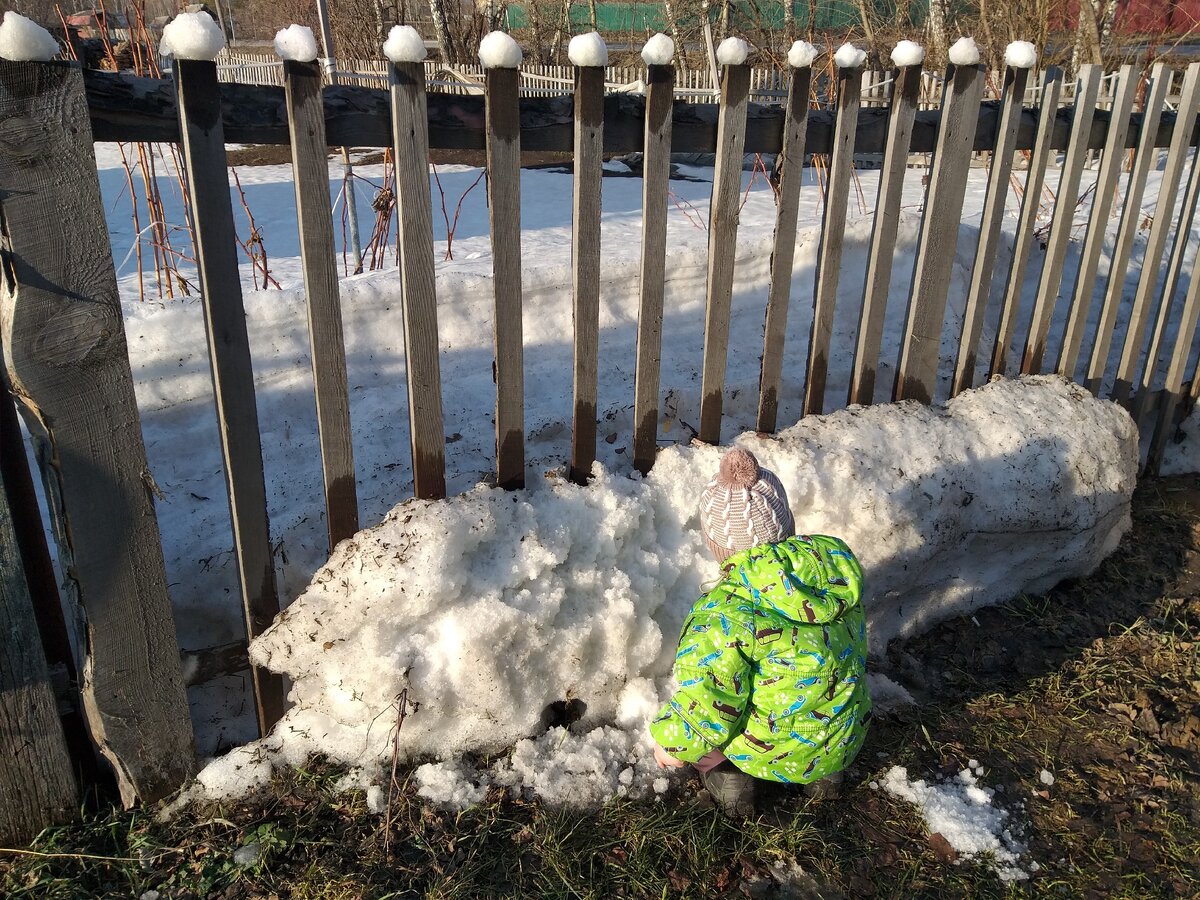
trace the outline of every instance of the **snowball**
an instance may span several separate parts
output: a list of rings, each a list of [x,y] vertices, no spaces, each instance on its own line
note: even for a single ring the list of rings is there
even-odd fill
[[[980,51],[973,38],[969,37],[962,37],[949,49],[949,61],[956,66],[973,66],[980,63]]]
[[[220,27],[212,17],[206,13],[189,13],[185,12],[178,15],[165,26],[160,44],[160,52],[178,59],[191,60],[213,60],[226,44],[224,35]]]
[[[15,61],[48,61],[59,54],[60,48],[58,44],[47,30],[30,19],[12,11],[6,11],[0,24],[0,58]]]
[[[641,52],[642,57],[647,65],[670,65],[674,52],[674,43],[671,38],[662,33],[657,33],[647,40]]]
[[[1053,785],[1055,782],[1055,777],[1052,773],[1045,769],[1042,769],[1039,774],[1039,779],[1042,784],[1049,786]]]
[[[912,41],[906,40],[901,40],[896,45],[891,54],[892,61],[898,67],[903,67],[919,65],[923,62],[925,55],[924,48]]]
[[[801,40],[796,40],[788,51],[788,62],[791,67],[797,68],[810,67],[817,56],[817,48],[807,41]]]
[[[744,64],[750,52],[750,47],[746,41],[737,37],[728,37],[720,43],[716,51],[717,60],[720,65],[727,66],[732,66]]]
[[[840,68],[854,68],[862,65],[866,58],[866,52],[847,42],[842,45],[836,52],[834,58],[835,65]]]
[[[568,52],[568,58],[573,65],[580,67],[603,67],[608,65],[608,47],[598,32],[591,32],[574,36],[569,43]]]
[[[507,33],[500,31],[492,31],[481,40],[478,52],[480,63],[486,68],[505,68],[509,69],[519,67],[523,58],[522,50],[515,40]]]
[[[292,24],[277,32],[274,41],[275,52],[281,59],[305,62],[311,62],[317,60],[318,50],[314,34],[311,28],[297,24]]]
[[[412,25],[399,25],[391,28],[383,47],[384,54],[393,64],[421,62],[427,57],[427,49],[423,39],[420,34]],[[518,47],[517,65],[520,61],[520,52]],[[480,53],[483,49],[481,44]]]
[[[1035,66],[1037,59],[1037,52],[1035,47],[1032,43],[1025,41],[1013,41],[1007,47],[1005,53],[1005,62],[1007,66],[1016,69],[1030,69]]]

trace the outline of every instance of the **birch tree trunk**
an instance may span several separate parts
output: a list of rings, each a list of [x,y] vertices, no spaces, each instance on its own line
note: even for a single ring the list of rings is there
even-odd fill
[[[946,32],[946,0],[930,0],[929,5],[928,26],[930,47],[933,52],[934,57],[940,61],[945,61],[948,47]]]
[[[672,0],[663,0],[664,13],[675,44],[676,52],[684,69],[688,68],[688,59],[684,42],[681,35],[678,20]]]
[[[455,61],[455,54],[449,30],[445,4],[446,0],[429,0],[432,21],[434,26],[436,39],[443,62],[449,64]]]
[[[783,17],[784,31],[786,42],[789,46],[796,38],[795,13],[794,0],[784,0],[783,5]]]
[[[1076,73],[1083,64],[1102,63],[1100,33],[1100,12],[1098,0],[1079,0],[1079,14],[1076,41],[1073,57],[1073,66]]]
[[[597,4],[596,0],[588,0],[590,27],[592,31],[598,31],[598,17]]]

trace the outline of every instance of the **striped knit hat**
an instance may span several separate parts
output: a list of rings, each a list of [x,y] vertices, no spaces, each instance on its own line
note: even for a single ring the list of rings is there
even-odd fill
[[[754,454],[736,447],[727,452],[721,460],[719,471],[704,489],[700,504],[701,525],[707,544],[717,560],[722,562],[736,552],[765,543],[775,543],[793,535],[795,527],[785,490],[774,473],[760,467]]]

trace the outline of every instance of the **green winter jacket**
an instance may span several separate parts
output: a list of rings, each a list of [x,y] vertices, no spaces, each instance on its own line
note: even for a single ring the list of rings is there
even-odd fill
[[[722,582],[695,603],[683,628],[674,670],[678,690],[650,725],[652,737],[675,758],[692,763],[717,748],[740,769],[753,776],[771,781],[807,783],[840,771],[851,762],[863,744],[871,704],[866,684],[866,624],[861,602],[863,577],[860,565],[845,542],[832,536],[799,536],[741,551],[725,560]]]

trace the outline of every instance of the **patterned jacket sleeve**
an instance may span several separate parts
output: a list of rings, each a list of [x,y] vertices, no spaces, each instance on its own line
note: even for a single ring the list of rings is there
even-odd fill
[[[673,757],[686,762],[695,762],[714,749],[722,749],[743,730],[751,689],[753,636],[747,623],[732,620],[725,615],[700,612],[692,615],[684,626],[674,668],[678,689],[650,725],[651,736]]]

